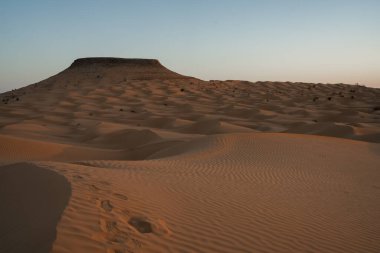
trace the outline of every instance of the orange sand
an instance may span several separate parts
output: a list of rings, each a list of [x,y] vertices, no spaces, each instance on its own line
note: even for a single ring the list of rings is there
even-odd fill
[[[61,253],[68,252],[266,252],[380,252],[380,130],[379,89],[339,84],[317,84],[277,82],[205,81],[180,75],[165,68],[155,60],[93,58],[78,60],[68,69],[39,83],[0,95],[0,161],[4,166],[0,168],[0,181],[8,183],[2,185],[0,219],[8,221],[7,229],[0,229],[0,251],[25,252],[25,248],[15,246],[43,241],[44,250]],[[31,201],[31,208],[43,215],[55,211],[60,217],[49,223],[49,230],[36,239],[16,230],[9,232],[13,225],[28,223],[29,215],[21,218],[20,213],[10,211],[9,200],[16,205],[23,192],[34,199],[49,198],[24,184],[17,183],[17,177],[22,182],[41,180],[40,187],[55,187],[55,194],[61,194],[61,202],[45,209]],[[70,195],[64,183],[51,185],[54,180],[62,181],[62,174],[71,185]],[[66,207],[61,204],[65,197],[70,199]],[[30,162],[16,165],[6,165],[26,161]],[[9,196],[10,189],[18,194]]]

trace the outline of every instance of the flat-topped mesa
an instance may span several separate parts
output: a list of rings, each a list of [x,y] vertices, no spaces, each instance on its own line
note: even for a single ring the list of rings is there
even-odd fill
[[[156,59],[115,58],[109,57],[92,57],[90,58],[82,58],[76,59],[66,71],[62,72],[63,74],[67,71],[71,73],[93,73],[97,76],[108,76],[119,77],[123,76],[123,79],[132,80],[161,79],[187,79],[192,77],[183,76],[166,68]]]
[[[95,65],[108,67],[115,66],[128,66],[153,67],[160,67],[164,68],[157,59],[149,59],[127,58],[123,58],[101,57],[93,57],[91,58],[81,58],[77,59],[71,64],[70,68],[82,67],[86,67]]]
[[[158,60],[154,59],[124,58],[102,57],[77,58],[69,67],[55,75],[36,83],[27,86],[24,88],[33,89],[37,87],[42,88],[46,88],[50,90],[56,87],[67,87],[71,85],[78,87],[92,85],[95,87],[97,85],[107,85],[118,84],[127,85],[127,81],[132,80],[187,80],[200,81],[200,79],[188,76],[185,76],[172,71],[163,66]]]

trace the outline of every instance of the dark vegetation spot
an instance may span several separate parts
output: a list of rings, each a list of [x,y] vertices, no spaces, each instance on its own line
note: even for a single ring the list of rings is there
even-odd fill
[[[134,110],[130,110],[131,113],[136,113],[136,111]]]
[[[319,121],[315,119],[312,121],[317,122]]]
[[[166,103],[164,103],[164,106],[168,106],[168,104]]]
[[[17,96],[16,101],[19,101],[19,97],[18,98]]]
[[[93,113],[91,112],[90,111],[89,116],[93,116]]]
[[[181,88],[180,91],[183,92],[186,90],[183,88]]]
[[[123,108],[120,108],[119,111],[123,111]]]
[[[377,111],[380,110],[380,106],[375,106],[373,109],[373,111]]]
[[[320,98],[318,97],[314,97],[313,100],[314,102],[318,100]]]
[[[351,99],[354,99],[356,97],[352,96],[351,95]]]
[[[332,97],[328,97],[328,100],[331,101]]]
[[[102,76],[98,75],[97,74],[97,78],[100,78]]]

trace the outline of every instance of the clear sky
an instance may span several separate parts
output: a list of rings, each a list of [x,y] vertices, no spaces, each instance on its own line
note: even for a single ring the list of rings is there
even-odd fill
[[[380,0],[181,0],[138,0],[134,1],[120,0],[66,0],[62,1],[16,0],[0,0],[0,91],[16,88],[44,79],[59,72],[69,66],[74,59],[82,57],[101,56],[144,58],[158,58],[163,65],[177,72],[205,79],[224,79],[322,82],[335,83],[339,82],[364,84],[370,86],[380,87]]]

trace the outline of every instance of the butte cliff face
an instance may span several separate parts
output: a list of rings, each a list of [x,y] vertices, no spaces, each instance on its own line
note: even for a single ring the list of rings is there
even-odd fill
[[[127,80],[139,80],[162,79],[187,79],[188,77],[178,74],[166,68],[156,59],[132,59],[100,57],[94,58],[81,58],[74,61],[70,67],[62,73],[70,72],[85,73],[90,74],[95,73],[97,78],[104,77],[108,75],[122,77]]]

